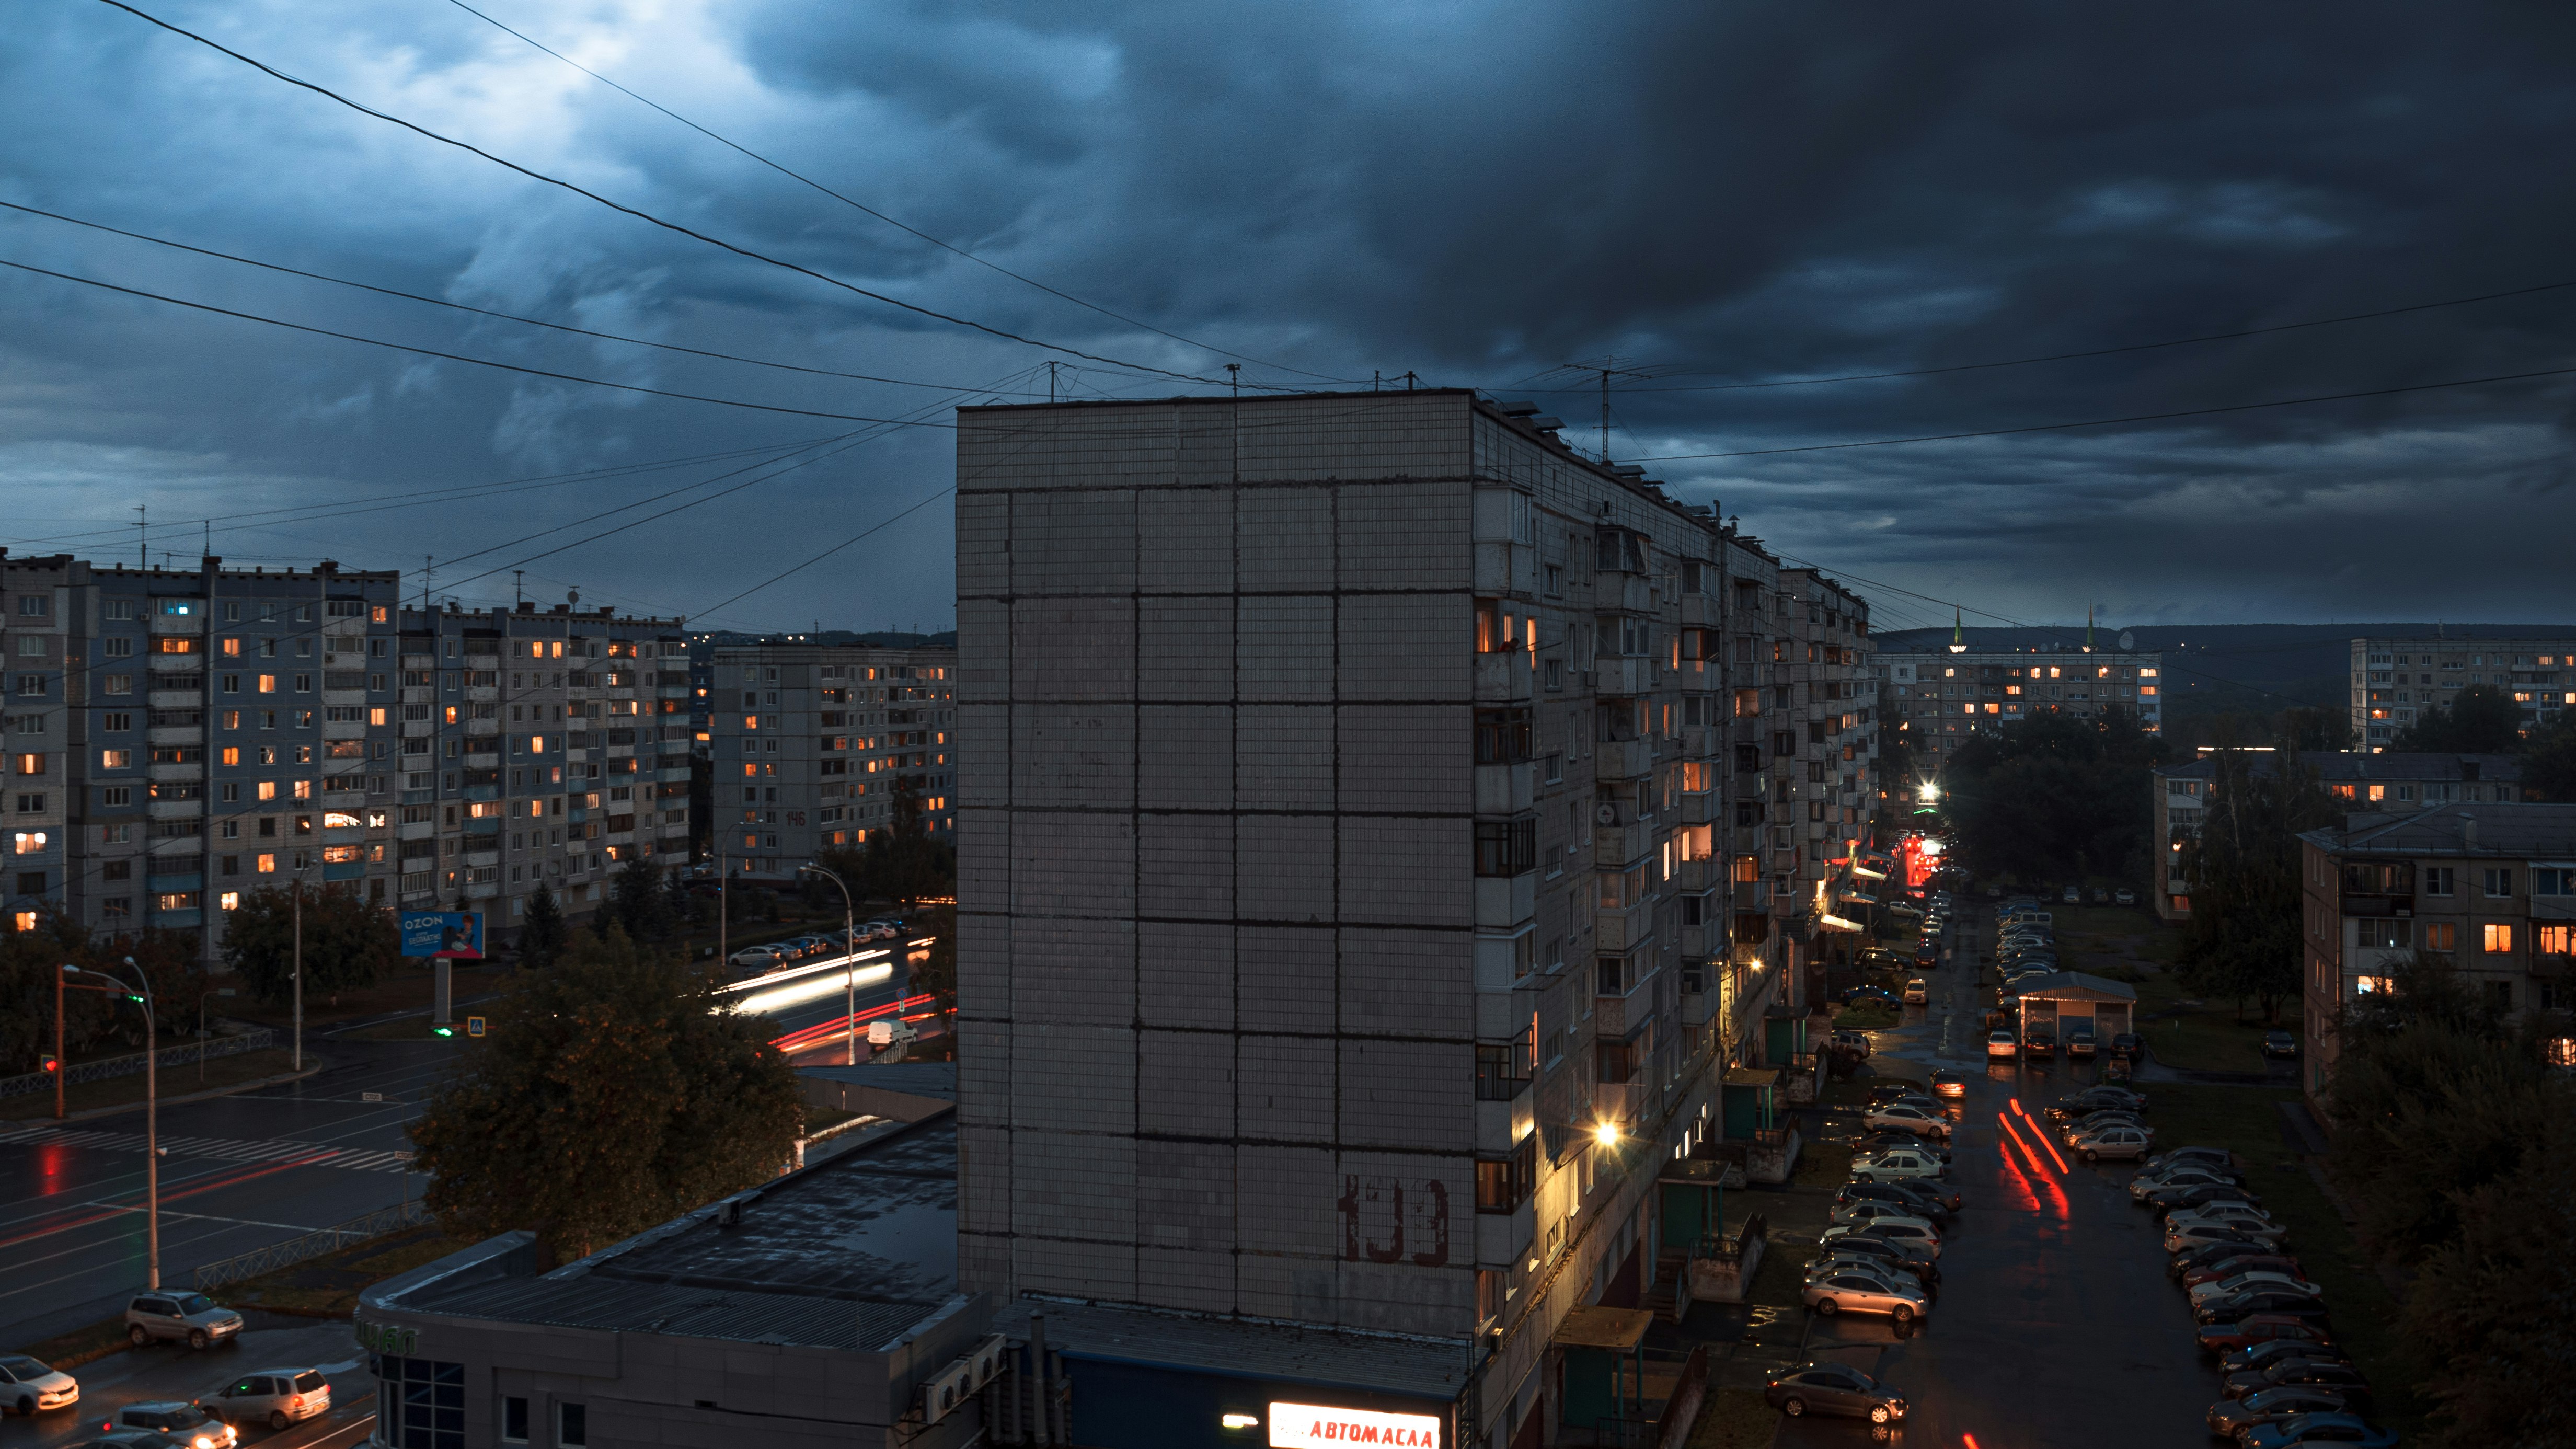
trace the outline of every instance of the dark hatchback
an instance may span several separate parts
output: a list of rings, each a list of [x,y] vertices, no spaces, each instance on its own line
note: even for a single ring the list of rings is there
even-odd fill
[[[2268,1389],[2240,1400],[2221,1400],[2211,1405],[2206,1416],[2212,1436],[2233,1439],[2241,1430],[2310,1412],[2347,1412],[2354,1407],[2332,1391],[2295,1386]]]
[[[2231,1399],[2242,1398],[2273,1388],[2292,1386],[2329,1390],[2353,1400],[2367,1400],[2370,1392],[2367,1379],[2356,1366],[2342,1361],[2288,1357],[2270,1365],[2229,1374],[2222,1380],[2221,1393]]]
[[[2282,1315],[2310,1320],[2323,1320],[2330,1316],[2322,1299],[2297,1291],[2275,1288],[2257,1288],[2207,1300],[2195,1312],[2195,1321],[2204,1326],[2228,1323],[2259,1315]]]

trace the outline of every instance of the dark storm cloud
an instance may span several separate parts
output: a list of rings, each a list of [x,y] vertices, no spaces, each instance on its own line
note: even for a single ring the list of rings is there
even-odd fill
[[[2569,366],[2576,291],[2120,356],[1819,386],[1737,384],[1958,365],[2256,327],[2574,278],[2564,166],[2576,120],[2568,18],[2545,7],[1557,6],[625,4],[510,2],[493,13],[668,104],[917,227],[1123,315],[1260,361],[1247,373],[1286,383],[1407,371],[1539,399],[1590,440],[1596,395],[1560,362],[1618,357],[1612,444],[1800,559],[2017,617],[2143,619],[2576,616],[2563,381],[2504,384],[2126,426],[1847,451],[1687,457],[2185,410]],[[0,198],[595,330],[854,372],[1042,393],[1044,354],[908,314],[670,235],[304,95],[105,8],[65,2],[15,16],[0,45]],[[12,274],[0,277],[0,454],[19,549],[114,541],[131,502],[178,520],[818,438],[850,426],[641,397],[302,338]],[[291,71],[630,203],[869,287],[1088,351],[1206,375],[1221,357],[1033,290],[766,171],[435,0],[329,6],[167,0],[163,13]],[[881,417],[941,402],[941,392],[800,376],[471,320],[7,216],[0,256],[352,332],[648,387]],[[920,429],[530,565],[545,587],[693,612],[852,534],[946,482],[946,436]],[[570,525],[441,574],[451,580],[587,535],[598,513],[740,463],[559,484],[429,509],[266,519],[215,538],[229,556],[417,565]],[[726,613],[745,622],[945,623],[947,527],[936,509]],[[1178,385],[1084,363],[1063,376],[1077,391],[1153,395]],[[1884,622],[1941,611],[1886,589]]]

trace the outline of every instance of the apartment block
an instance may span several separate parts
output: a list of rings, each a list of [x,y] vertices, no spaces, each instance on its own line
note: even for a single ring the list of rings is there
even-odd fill
[[[484,911],[488,933],[511,931],[539,888],[576,918],[596,909],[608,877],[628,859],[686,860],[690,767],[689,672],[681,621],[522,603],[513,609],[468,610],[452,602],[441,608],[402,607],[397,611],[400,688],[393,828],[397,898],[406,907]]]
[[[2305,1090],[2313,1103],[2330,1092],[2341,1011],[2362,993],[2388,988],[2391,971],[2420,950],[2447,957],[2475,989],[2505,1013],[2576,1008],[2576,805],[2453,802],[2418,809],[2356,812],[2334,827],[2302,836],[2304,977],[2302,1023]],[[2561,1053],[2576,1063],[2576,1042],[2562,1042]]]
[[[826,848],[855,848],[892,823],[892,804],[898,782],[917,791],[934,834],[952,830],[957,769],[954,743],[957,655],[954,649],[897,649],[768,642],[713,648],[708,665],[708,735],[716,816],[712,841],[730,874],[784,881]]]
[[[2149,732],[2161,731],[2166,669],[2160,652],[2070,647],[2051,651],[1979,652],[1922,650],[1882,655],[1877,662],[1877,679],[1890,696],[1891,726],[1901,729],[1917,762],[1931,771],[1975,734],[2049,710],[2081,718],[2126,720]]]
[[[1848,863],[1866,847],[1875,821],[1878,692],[1866,600],[1811,568],[1783,569],[1765,602],[1772,657],[1761,722],[1770,739],[1759,757],[1767,770],[1771,815],[1768,870],[1772,912],[1783,935],[1795,938],[1802,926],[1821,923],[1830,931],[1849,918],[1831,910],[1832,882],[1849,880]],[[1819,970],[1830,952],[1817,950],[1806,959]],[[1820,998],[1821,979],[1810,984]]]
[[[344,570],[326,560],[307,570],[227,569],[211,555],[194,571],[95,564],[59,555],[0,560],[0,649],[8,664],[0,746],[7,754],[8,910],[13,928],[31,927],[37,912],[53,909],[100,933],[152,928],[194,934],[208,959],[221,941],[223,914],[247,887],[290,879],[347,882],[380,901],[390,895],[392,816],[396,803],[394,614],[398,575]]]
[[[2504,803],[2520,800],[2520,762],[2517,756],[2484,754],[2410,754],[2309,751],[2299,753],[2299,766],[2317,774],[2327,791],[2353,810],[2411,810],[2451,803]],[[2197,758],[2156,768],[2151,785],[2154,818],[2151,839],[2164,843],[2155,858],[2151,895],[2160,918],[2176,924],[2190,916],[2190,885],[2182,869],[2182,850],[2201,830],[2219,778],[2215,747],[2203,746]],[[2252,747],[2249,769],[2258,777],[2268,777],[2275,764],[2272,749]]]
[[[1039,1311],[1069,1364],[1117,1358],[1114,1341],[1153,1342],[1158,1369],[1118,1389],[1213,1405],[1243,1379],[1299,1380],[1330,1359],[1339,1403],[1439,1417],[1462,1443],[1505,1442],[1549,1405],[1554,1330],[1580,1304],[1635,1302],[1672,1224],[1657,1171],[1721,1131],[1720,1073],[1776,1065],[1772,1009],[1805,1016],[1798,977],[1810,902],[1775,917],[1773,881],[1805,881],[1866,830],[1868,716],[1865,605],[1828,581],[1789,569],[1642,475],[1577,457],[1535,407],[1439,391],[969,408],[958,415],[960,1286],[995,1296],[1015,1337]],[[1116,1422],[1076,1413],[1080,1443],[1126,1443]]]
[[[2484,685],[2511,691],[2526,731],[2560,709],[2576,705],[2576,637],[2475,639],[2362,637],[2352,640],[2350,697],[2353,738],[2363,750],[2382,751],[2427,709],[2451,706],[2465,686]]]

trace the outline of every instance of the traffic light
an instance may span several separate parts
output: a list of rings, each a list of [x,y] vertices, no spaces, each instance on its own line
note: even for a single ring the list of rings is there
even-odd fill
[[[431,1029],[433,1035],[442,1038],[452,1038],[456,1034],[453,1026],[447,1025],[434,1025]]]
[[[42,1070],[47,1073],[59,1071],[59,1063],[57,1058],[49,1054],[41,1058]]]

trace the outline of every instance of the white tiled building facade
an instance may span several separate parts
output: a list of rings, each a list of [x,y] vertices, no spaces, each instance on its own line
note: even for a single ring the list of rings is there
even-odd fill
[[[958,452],[961,1274],[965,1287],[1450,1339],[1483,1365],[1462,1412],[1489,1429],[1525,1414],[1554,1321],[1632,1270],[1653,1223],[1652,1166],[1701,1125],[1716,1063],[1762,1059],[1761,1016],[1791,993],[1807,924],[1799,887],[1867,829],[1866,611],[1832,584],[1791,571],[1636,475],[1577,459],[1533,411],[1447,391],[964,409]],[[1592,1146],[1607,1121],[1624,1146]]]
[[[2383,752],[2429,708],[2451,706],[2465,686],[2484,685],[2510,691],[2525,731],[2562,709],[2576,707],[2576,638],[2474,639],[2364,637],[2351,640],[2350,718],[2357,749]]]

